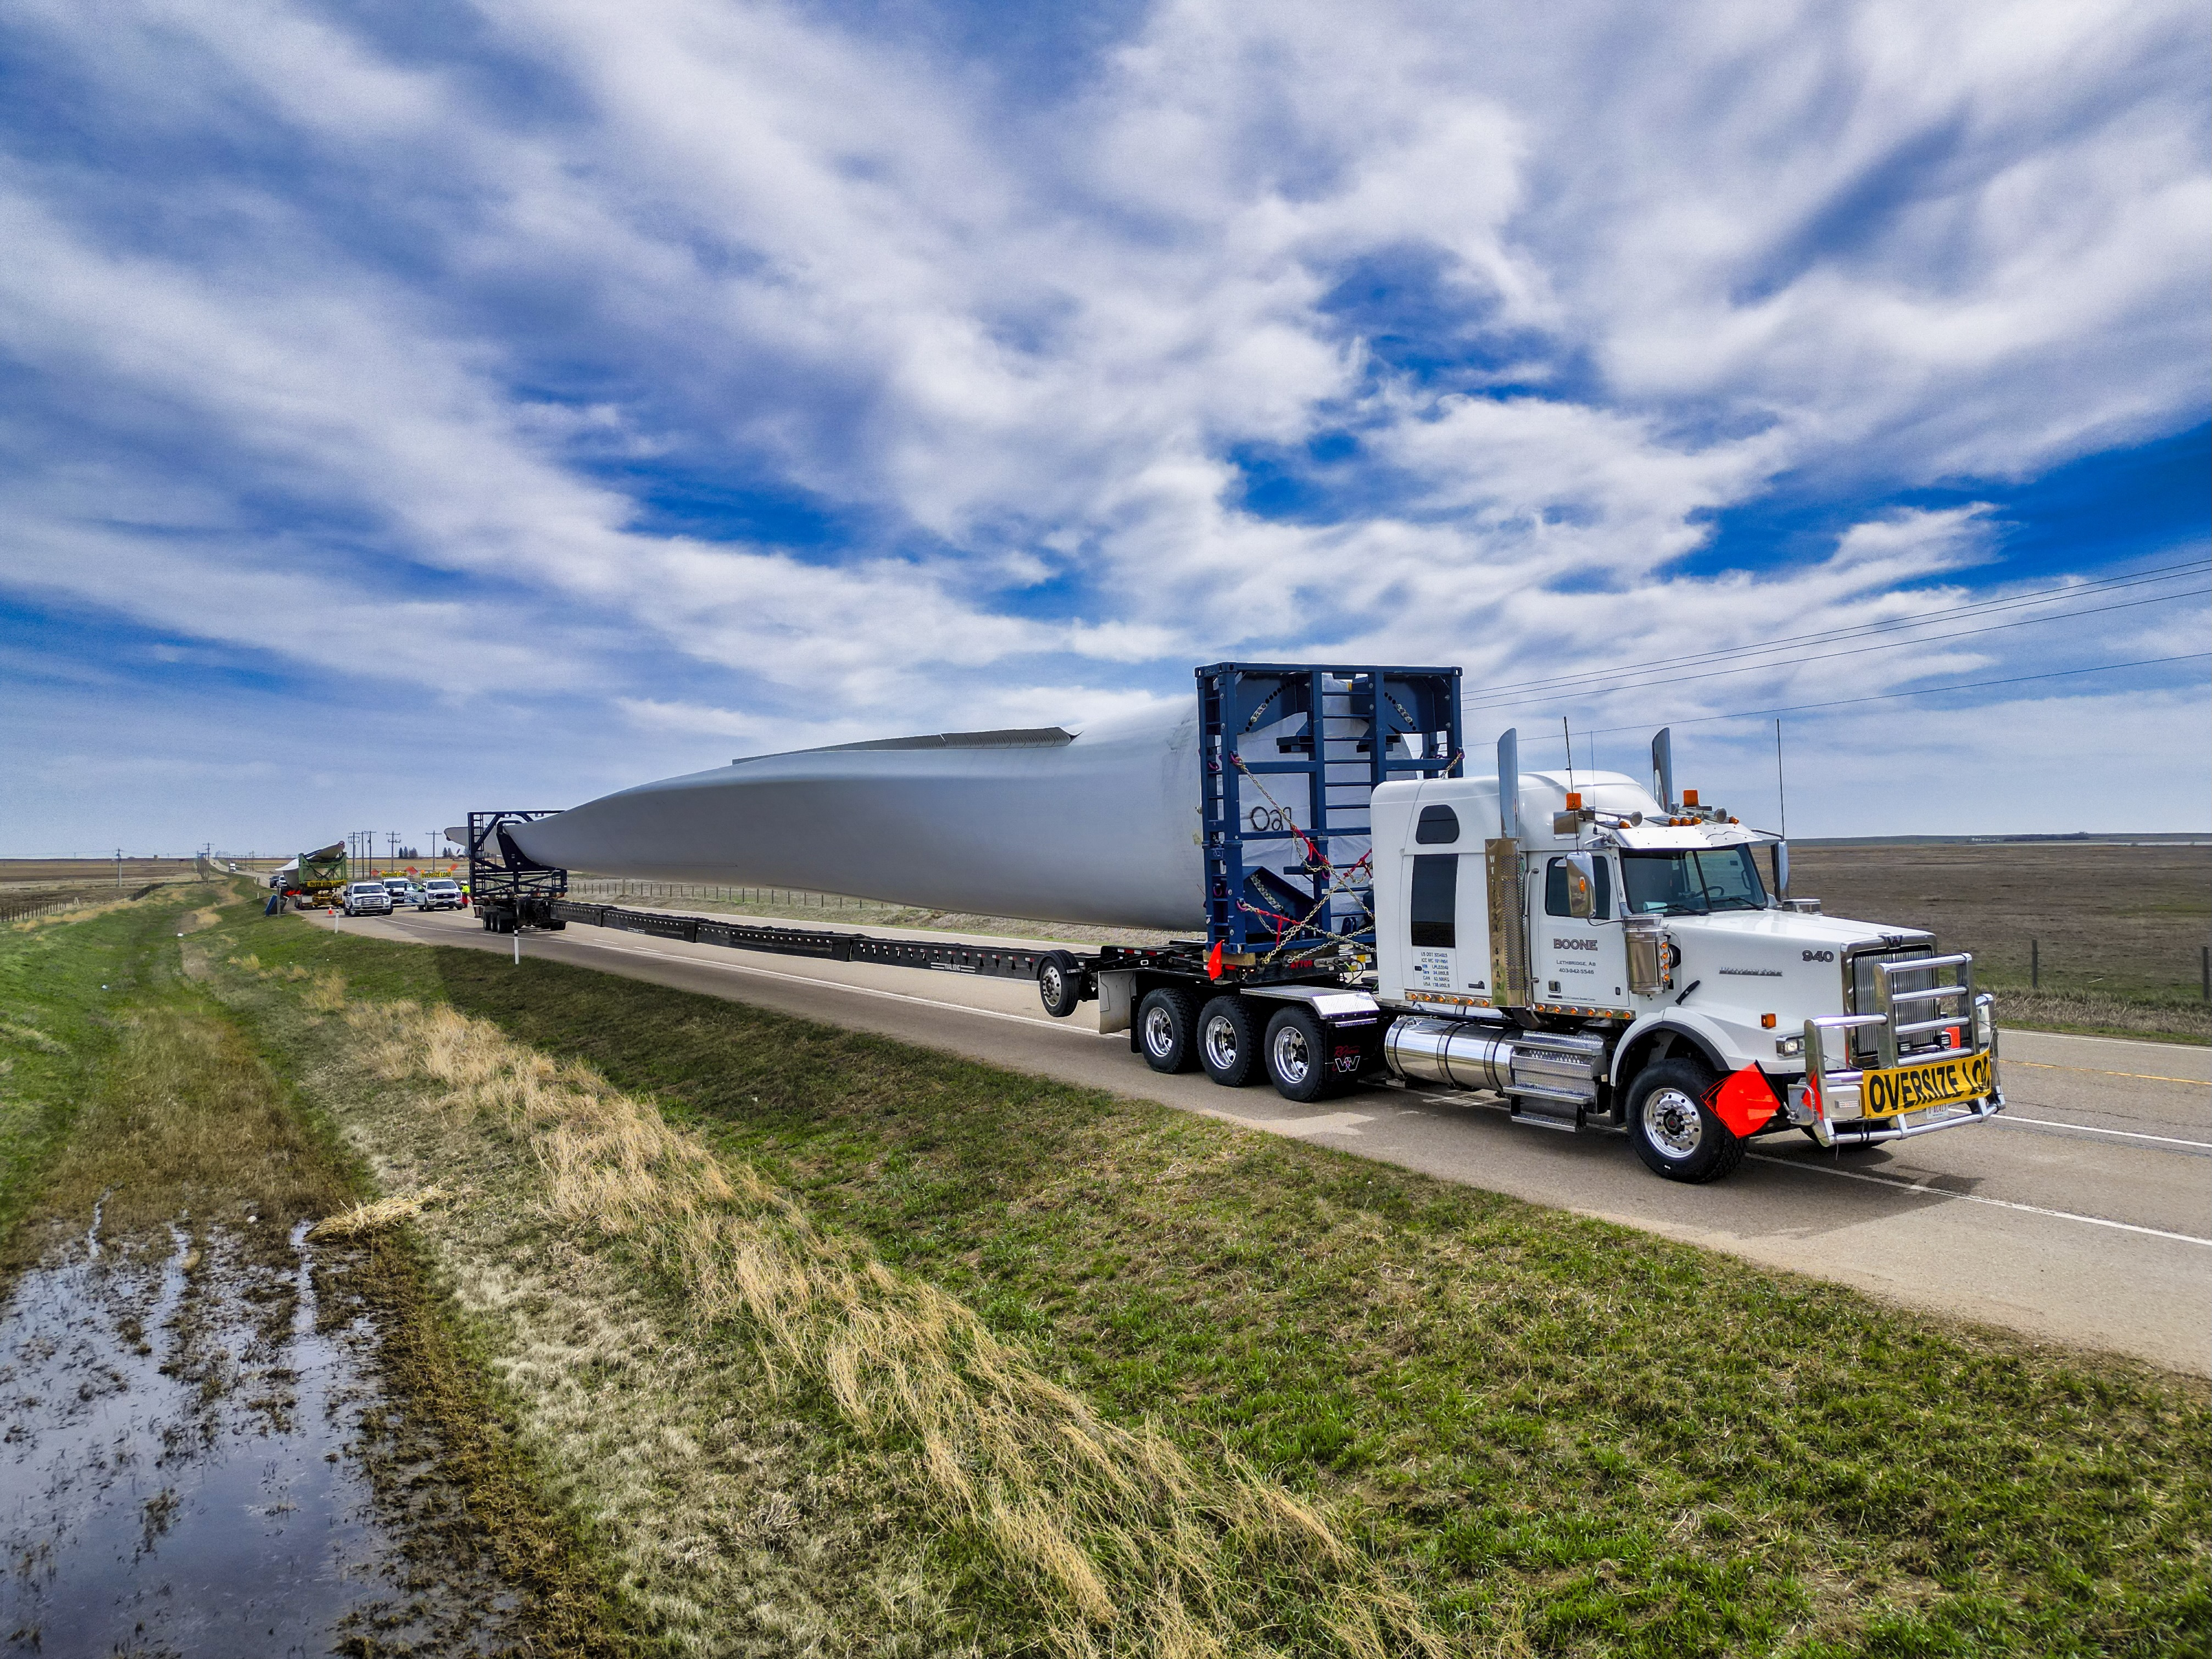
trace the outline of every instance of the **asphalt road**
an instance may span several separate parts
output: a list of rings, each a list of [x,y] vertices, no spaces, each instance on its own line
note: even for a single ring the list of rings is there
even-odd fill
[[[2212,1376],[2212,1052],[2200,1048],[2009,1031],[2000,1039],[2008,1114],[1996,1122],[1863,1151],[1826,1153],[1800,1137],[1765,1140],[1732,1178],[1708,1188],[1680,1188],[1650,1176],[1620,1135],[1559,1133],[1514,1124],[1489,1097],[1386,1087],[1302,1108],[1264,1087],[1224,1091],[1199,1074],[1159,1076],[1128,1051],[1127,1036],[1100,1036],[1091,1005],[1066,1021],[1050,1020],[1024,982],[763,955],[575,925],[559,933],[526,935],[522,952],[728,998],[1194,1111],[1704,1245],[1763,1264],[1830,1279],[1940,1313],[2004,1325],[2032,1337],[2119,1352],[2179,1371]],[[512,940],[488,935],[468,913],[402,914],[390,920],[344,920],[340,927],[371,936],[510,951]]]

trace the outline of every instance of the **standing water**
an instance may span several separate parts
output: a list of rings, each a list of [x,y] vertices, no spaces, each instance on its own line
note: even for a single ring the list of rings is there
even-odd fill
[[[343,1259],[361,1247],[340,1244],[319,1274],[304,1224],[253,1249],[247,1234],[210,1233],[102,1246],[96,1212],[92,1232],[21,1276],[0,1311],[0,1537],[9,1565],[0,1591],[0,1654],[286,1656],[346,1652],[495,1653],[522,1644],[515,1597],[483,1570],[416,1565],[400,1507],[379,1504],[373,1455],[394,1414],[377,1383],[375,1331],[364,1310],[325,1305],[343,1297]]]

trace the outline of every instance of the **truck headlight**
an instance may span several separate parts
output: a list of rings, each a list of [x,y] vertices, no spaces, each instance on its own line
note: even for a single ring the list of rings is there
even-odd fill
[[[1801,1035],[1778,1039],[1775,1044],[1776,1052],[1780,1055],[1793,1057],[1802,1054],[1803,1048],[1803,1038]]]

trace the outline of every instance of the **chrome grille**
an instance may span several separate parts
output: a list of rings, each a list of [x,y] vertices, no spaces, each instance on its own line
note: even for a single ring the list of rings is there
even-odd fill
[[[1880,1012],[1875,981],[1877,962],[1902,962],[1935,955],[1933,945],[1922,945],[1860,952],[1849,958],[1846,984],[1846,1011],[1852,1014],[1872,1014]],[[1873,1028],[1858,1028],[1848,1032],[1849,1064],[1858,1068],[1880,1065],[1880,1036]],[[1936,983],[1934,971],[1898,974],[1893,976],[1893,988],[1898,991],[1929,989]],[[1924,1041],[1910,1046],[1916,1048],[1938,1046]]]

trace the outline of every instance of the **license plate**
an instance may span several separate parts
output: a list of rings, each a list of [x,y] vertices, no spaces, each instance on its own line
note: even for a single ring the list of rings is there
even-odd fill
[[[1990,1094],[1991,1086],[1990,1054],[1984,1052],[1903,1067],[1867,1070],[1862,1076],[1861,1094],[1863,1115],[1869,1118],[1886,1118],[1931,1107],[1964,1103]]]

